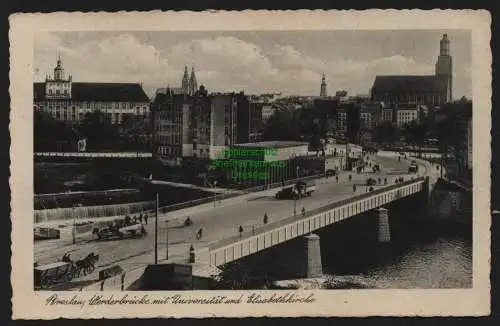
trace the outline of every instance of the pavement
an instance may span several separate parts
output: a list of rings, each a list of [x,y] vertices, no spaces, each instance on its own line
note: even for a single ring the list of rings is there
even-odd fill
[[[158,262],[166,262],[167,248],[169,261],[186,262],[190,246],[203,247],[220,240],[238,234],[238,227],[242,226],[246,232],[263,225],[263,216],[267,213],[270,224],[291,217],[294,212],[294,200],[277,200],[274,196],[279,188],[248,195],[242,200],[237,197],[221,205],[194,211],[189,215],[194,224],[184,228],[183,223],[186,217],[186,210],[176,211],[160,215],[158,221]],[[41,265],[57,261],[67,252],[71,253],[72,260],[81,259],[91,252],[101,255],[97,263],[95,272],[73,282],[86,282],[96,279],[100,269],[119,264],[125,271],[137,268],[154,262],[154,229],[155,219],[150,217],[146,226],[148,234],[143,238],[101,241],[94,239],[90,233],[77,235],[76,244],[72,244],[71,228],[67,226],[61,235],[61,239],[35,242],[35,261]],[[357,173],[342,172],[339,176],[339,182],[333,177],[316,180],[316,190],[311,197],[296,201],[296,212],[298,216],[303,206],[308,211],[351,197],[353,193],[353,183],[358,185],[356,193],[367,192],[365,184],[367,178],[388,178],[388,185],[394,184],[394,180],[402,175],[408,181],[407,170],[410,160],[398,161],[392,153],[381,153],[370,160],[382,165],[382,173]],[[428,163],[422,162],[421,176],[429,171]],[[195,239],[196,232],[201,228],[203,229],[203,237],[200,241]],[[398,175],[391,175],[384,172],[385,169],[403,171]],[[352,180],[348,181],[348,174],[352,175]]]

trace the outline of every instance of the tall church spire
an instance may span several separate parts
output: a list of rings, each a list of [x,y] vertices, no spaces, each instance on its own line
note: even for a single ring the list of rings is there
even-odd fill
[[[191,72],[191,74],[189,82],[189,93],[190,95],[194,95],[197,91],[198,90],[197,81],[196,79],[194,66],[193,65]]]
[[[322,76],[322,80],[320,90],[320,96],[322,97],[326,97],[327,95],[327,87],[325,74],[323,72]]]
[[[181,89],[182,87],[182,93],[185,94],[189,94],[189,81],[188,68],[186,64],[185,68],[184,73],[182,80]]]
[[[436,69],[435,73],[440,86],[440,103],[444,103],[452,101],[452,83],[453,79],[452,72],[452,60],[450,46],[450,41],[447,34],[443,34],[442,38],[440,41],[440,53],[438,59],[436,63]]]

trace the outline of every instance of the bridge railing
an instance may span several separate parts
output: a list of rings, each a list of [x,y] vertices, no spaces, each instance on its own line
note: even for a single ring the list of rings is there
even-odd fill
[[[392,185],[355,196],[326,205],[306,212],[305,216],[298,214],[281,220],[271,224],[264,225],[248,232],[244,232],[241,236],[237,235],[209,244],[208,245],[208,249],[215,250],[246,238],[260,234],[288,224],[293,221],[298,217],[305,218],[319,214],[345,205],[354,202],[396,189],[419,182],[424,182],[426,178],[424,176],[416,179],[404,181],[400,183]]]
[[[207,197],[185,202],[160,207],[159,209],[161,213],[166,213],[205,204],[216,202],[233,198],[240,196],[247,195],[256,192],[279,188],[279,187],[286,186],[294,184],[299,181],[305,181],[317,179],[324,177],[324,174],[320,174],[316,175],[308,176],[295,179],[291,179],[283,182],[279,182],[275,183],[248,188],[241,190],[228,190],[222,193],[216,193],[212,196]]]

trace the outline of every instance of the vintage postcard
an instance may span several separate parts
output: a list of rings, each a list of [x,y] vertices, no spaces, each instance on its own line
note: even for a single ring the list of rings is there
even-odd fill
[[[369,10],[365,11],[331,11],[155,12],[15,14],[10,17],[11,173],[13,319],[189,317],[412,316],[482,316],[490,313],[490,139],[491,85],[490,14],[486,11]]]

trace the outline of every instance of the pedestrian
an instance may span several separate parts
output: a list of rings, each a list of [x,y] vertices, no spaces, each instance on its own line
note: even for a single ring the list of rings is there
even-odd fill
[[[268,218],[267,211],[264,215],[263,223],[266,224],[268,223]]]
[[[336,182],[338,183],[339,182],[339,178],[337,174],[336,176]]]
[[[139,216],[139,222],[142,223],[143,218],[142,211]]]
[[[352,182],[352,176],[350,173],[348,178],[350,183],[351,180]]]
[[[353,192],[356,192],[356,186],[354,183],[353,188]]]
[[[240,236],[241,237],[242,237],[243,229],[243,228],[240,224],[239,229],[239,231],[238,229]]]
[[[201,227],[197,232],[196,239],[199,240],[202,238],[203,231]]]
[[[305,217],[306,215],[306,211],[304,207],[302,207],[301,212],[302,212],[302,216]]]
[[[146,225],[148,224],[148,216],[146,213],[144,216],[144,220]]]
[[[378,180],[378,184],[381,184],[381,178],[379,176]]]

